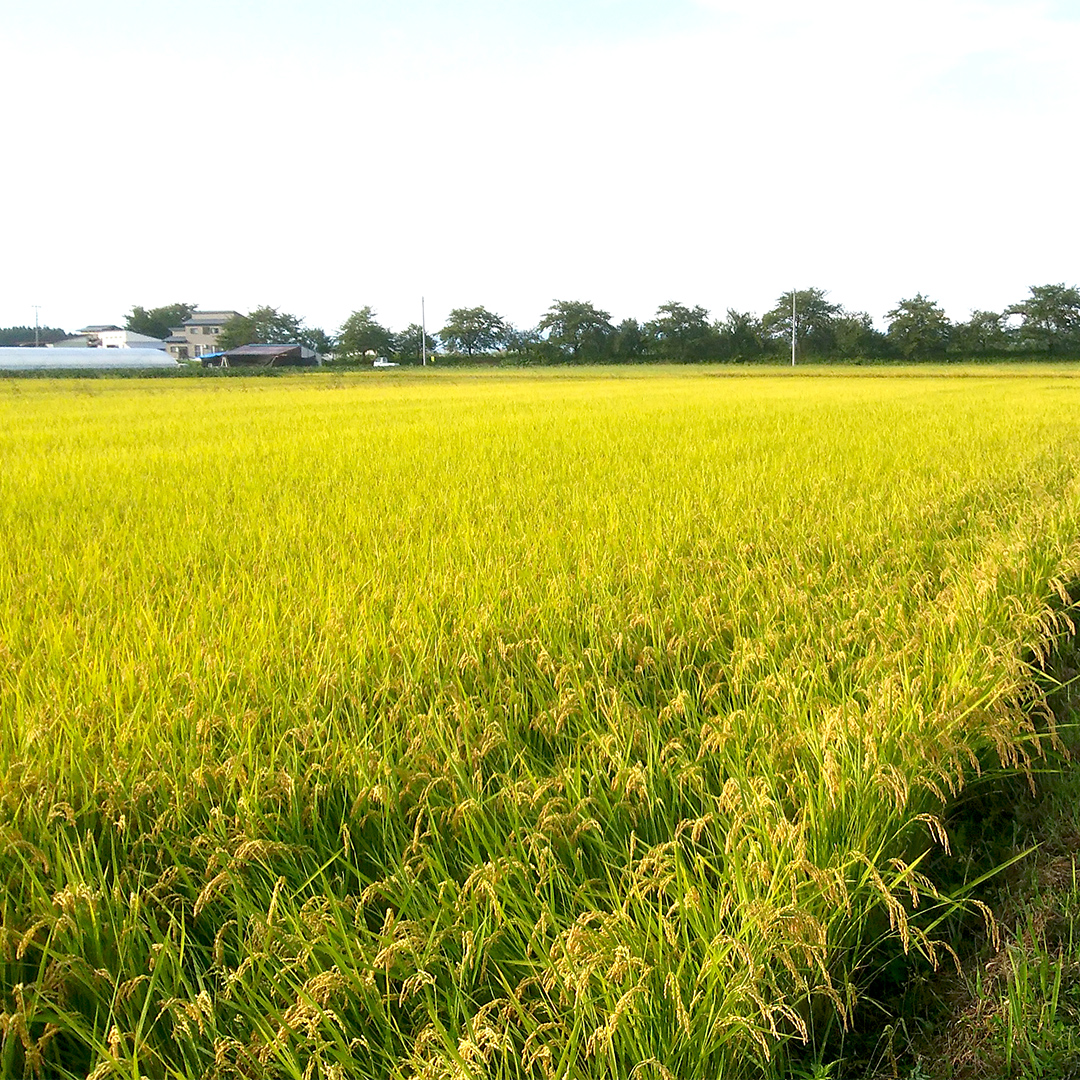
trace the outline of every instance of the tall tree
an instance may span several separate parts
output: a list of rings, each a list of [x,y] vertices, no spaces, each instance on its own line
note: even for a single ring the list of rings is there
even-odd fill
[[[301,318],[265,305],[245,315],[234,316],[224,326],[218,340],[218,347],[223,351],[251,344],[301,344],[321,353],[328,351],[333,345],[332,341],[321,329],[305,327]]]
[[[841,306],[827,300],[827,291],[813,287],[795,291],[795,332],[797,353],[821,356],[836,351],[835,322],[842,312]],[[792,329],[792,291],[780,295],[773,308],[762,317],[762,332],[780,352],[791,339]]]
[[[703,361],[718,353],[718,335],[709,320],[709,312],[701,306],[690,308],[673,301],[660,306],[655,317],[645,325],[646,332],[653,345],[653,350],[659,358],[680,361]]]
[[[615,330],[611,340],[611,350],[613,359],[617,362],[636,362],[647,358],[648,346],[644,329],[636,318],[628,318],[621,321]]]
[[[538,324],[538,329],[547,335],[547,341],[557,350],[558,354],[575,362],[601,359],[607,350],[614,329],[610,321],[610,313],[595,308],[591,303],[580,301],[554,301]]]
[[[485,353],[506,345],[510,327],[502,317],[481,306],[466,308],[455,308],[449,314],[446,324],[438,333],[440,340],[453,351],[466,353],[470,357],[477,353]]]
[[[1056,355],[1066,350],[1080,348],[1080,289],[1059,283],[1030,287],[1030,298],[1006,309],[1005,315],[1017,315],[1021,316],[1020,335],[1022,344],[1045,351],[1049,355]]]
[[[335,339],[320,328],[314,327],[301,327],[301,343],[306,345],[322,356],[328,356],[335,351],[336,345]]]
[[[844,358],[878,358],[889,355],[890,347],[887,336],[875,328],[872,319],[868,313],[843,311],[833,320],[832,331],[836,353]]]
[[[917,292],[916,297],[901,300],[896,308],[886,314],[890,321],[887,332],[890,339],[905,358],[923,359],[944,354],[950,338],[951,325],[942,308],[935,302]]]
[[[759,357],[765,350],[761,321],[755,315],[728,309],[724,321],[717,326],[719,352],[723,358],[744,360]]]
[[[145,335],[163,340],[170,336],[170,329],[179,326],[197,310],[197,305],[184,303],[176,303],[149,309],[135,305],[126,317],[125,330]]]
[[[421,364],[423,359],[423,346],[426,342],[426,349],[429,362],[433,361],[436,348],[435,339],[430,335],[425,335],[422,327],[418,324],[412,323],[395,336],[395,356],[398,361],[407,364]]]
[[[1005,351],[1010,345],[1009,333],[1004,324],[1004,314],[995,312],[976,309],[972,311],[970,320],[954,325],[950,341],[953,348],[962,355],[973,356],[984,356]]]
[[[394,351],[395,341],[393,333],[378,322],[372,306],[367,306],[351,313],[342,325],[337,335],[337,352],[339,356],[358,357],[370,353],[380,356],[387,357]]]
[[[518,329],[511,327],[507,334],[506,347],[508,352],[518,357],[522,363],[531,363],[543,360],[546,345],[539,330],[534,328],[524,329]]]

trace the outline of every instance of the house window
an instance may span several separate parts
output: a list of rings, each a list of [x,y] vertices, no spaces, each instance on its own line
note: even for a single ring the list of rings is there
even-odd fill
[[[209,327],[209,333],[217,335],[220,331],[220,327]]]
[[[199,328],[194,326],[190,328],[190,334],[194,335],[199,333]]]

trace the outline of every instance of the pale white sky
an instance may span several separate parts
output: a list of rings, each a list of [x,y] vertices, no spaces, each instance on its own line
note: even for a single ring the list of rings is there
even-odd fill
[[[0,325],[32,323],[35,302],[45,323],[71,329],[89,322],[121,321],[131,306],[191,301],[205,308],[277,306],[333,332],[350,311],[368,303],[395,330],[419,318],[421,294],[435,330],[451,307],[484,304],[522,326],[533,326],[553,299],[589,299],[615,316],[647,319],[667,300],[761,312],[790,286],[827,288],[833,301],[882,317],[901,298],[922,290],[956,318],[1023,299],[1030,284],[1080,280],[1077,201],[1080,0],[906,0],[902,3],[717,0],[186,0],[0,0],[0,108],[4,145],[0,184]]]

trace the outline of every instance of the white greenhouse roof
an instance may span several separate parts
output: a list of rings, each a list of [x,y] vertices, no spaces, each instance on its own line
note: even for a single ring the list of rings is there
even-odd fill
[[[119,369],[176,368],[182,366],[159,349],[119,348],[34,348],[0,347],[0,370],[96,370]]]

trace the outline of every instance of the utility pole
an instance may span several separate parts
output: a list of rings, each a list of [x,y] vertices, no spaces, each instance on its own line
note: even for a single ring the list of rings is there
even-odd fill
[[[40,305],[32,305],[35,311],[35,348],[40,347],[39,336],[39,317]]]
[[[793,287],[792,292],[792,306],[791,329],[791,364],[794,368],[796,362],[796,291]]]
[[[422,366],[426,368],[426,359],[427,355],[426,348],[426,320],[425,299],[422,295],[421,301],[422,309]]]

